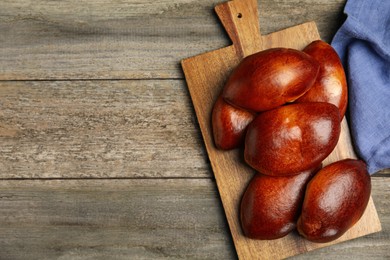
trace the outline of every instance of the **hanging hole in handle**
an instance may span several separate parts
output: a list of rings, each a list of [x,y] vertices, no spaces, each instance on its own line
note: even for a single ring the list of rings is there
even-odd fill
[[[242,18],[242,13],[238,13],[237,16],[237,18]]]

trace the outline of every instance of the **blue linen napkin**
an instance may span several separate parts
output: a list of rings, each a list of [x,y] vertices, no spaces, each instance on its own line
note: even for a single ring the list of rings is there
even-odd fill
[[[339,54],[345,68],[349,87],[349,121],[354,145],[359,157],[367,163],[369,173],[372,174],[382,169],[390,168],[390,0],[348,0],[344,10],[347,15],[347,19],[335,35],[331,44]]]

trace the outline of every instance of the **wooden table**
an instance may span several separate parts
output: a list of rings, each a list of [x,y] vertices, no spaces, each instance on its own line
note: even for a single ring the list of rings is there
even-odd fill
[[[218,0],[129,0],[51,1],[1,0],[0,6],[0,259],[157,259],[162,258],[235,259],[236,255],[185,81],[180,65],[181,59],[229,45],[230,41],[212,10]],[[342,22],[345,0],[278,1],[259,0],[261,31],[265,34],[308,21],[315,21],[324,40],[329,42]],[[390,170],[383,170],[372,177],[372,193],[383,228],[381,232],[295,257],[295,259],[386,259],[390,258]]]

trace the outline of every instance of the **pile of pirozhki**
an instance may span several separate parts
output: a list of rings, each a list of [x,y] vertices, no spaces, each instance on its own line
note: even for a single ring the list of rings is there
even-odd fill
[[[340,237],[361,218],[369,201],[371,190],[371,184],[366,165],[363,161],[354,159],[345,159],[323,166],[323,161],[334,149],[338,142],[341,130],[341,123],[347,108],[348,96],[347,83],[344,70],[338,55],[330,45],[322,41],[314,41],[301,51],[287,48],[275,48],[262,51],[244,58],[238,66],[233,70],[213,108],[212,117],[213,134],[216,147],[223,150],[243,148],[245,162],[254,169],[256,173],[243,194],[240,207],[240,219],[243,232],[249,238],[265,240],[277,239],[285,236],[296,229],[300,235],[313,242],[329,242]]]

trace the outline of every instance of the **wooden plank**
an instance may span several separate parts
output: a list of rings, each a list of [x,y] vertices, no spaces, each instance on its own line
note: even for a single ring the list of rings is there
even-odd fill
[[[216,7],[216,11],[233,42],[232,46],[203,54],[183,60],[182,64],[188,86],[195,109],[206,147],[213,169],[234,243],[239,257],[243,259],[251,259],[258,257],[264,259],[281,259],[358,237],[380,231],[381,227],[374,204],[370,201],[362,218],[354,227],[338,239],[329,243],[320,244],[312,243],[295,234],[290,234],[280,239],[271,241],[250,239],[244,236],[240,227],[239,212],[240,199],[255,171],[242,161],[241,149],[226,151],[218,150],[214,144],[211,123],[211,113],[213,105],[218,97],[230,71],[236,66],[240,60],[251,54],[264,49],[275,47],[284,47],[298,49],[302,49],[314,40],[321,39],[314,22],[307,23],[276,32],[262,37],[258,26],[253,26],[257,21],[257,1],[253,0],[241,1],[236,0],[224,3]],[[332,162],[347,158],[356,158],[351,141],[347,123],[345,118],[341,125],[342,129],[338,144],[334,150],[323,163],[324,166]],[[262,255],[258,256],[260,250]]]
[[[229,40],[211,10],[221,0],[161,0],[127,1],[93,0],[81,3],[75,0],[65,1],[38,0],[33,2],[21,0],[2,0],[0,4],[0,80],[29,79],[92,79],[167,78],[183,78],[179,63],[181,59],[228,45]],[[340,18],[345,0],[320,0],[304,1],[296,0],[286,1],[258,0],[261,11],[260,19],[263,33],[267,34],[281,29],[312,20],[316,21],[324,40],[330,41],[340,23]]]
[[[136,80],[132,81],[54,81],[0,82],[0,178],[57,178],[158,177],[210,177],[211,173],[197,125],[193,109],[186,86],[182,80]]]
[[[235,259],[236,257],[216,187],[215,182],[209,179],[180,179],[164,180],[153,180],[28,180],[0,181],[0,259],[163,259]],[[292,259],[389,259],[390,252],[390,178],[373,178],[372,193],[383,227],[381,232],[301,255]]]
[[[378,172],[374,174],[374,176],[389,177],[390,177],[390,168],[386,169],[384,169],[380,171],[378,171]]]
[[[187,88],[183,80],[131,80],[129,81],[42,81],[0,82],[0,178],[86,178],[185,177],[212,177],[211,167],[207,158]]]
[[[168,257],[205,259],[215,257],[219,259],[225,259],[234,257],[234,248],[231,244],[219,200],[215,191],[214,183],[209,180],[97,180],[84,181],[80,180],[56,181],[0,181],[0,259],[130,259],[152,259]]]

